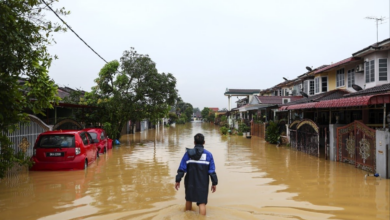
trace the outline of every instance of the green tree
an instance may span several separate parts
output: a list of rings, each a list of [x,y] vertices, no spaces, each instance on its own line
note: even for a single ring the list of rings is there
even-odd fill
[[[53,108],[52,103],[58,102],[57,92],[57,88],[54,82],[48,77],[48,69],[53,59],[47,51],[47,45],[55,43],[52,33],[67,30],[58,24],[46,19],[43,12],[49,9],[40,0],[19,1],[21,0],[2,0],[0,3],[0,109],[0,143],[1,147],[0,160],[0,179],[4,176],[6,170],[11,167],[16,163],[23,163],[22,157],[16,158],[14,153],[19,154],[21,152],[15,152],[10,148],[11,142],[4,133],[15,130],[17,123],[26,120],[25,110],[33,112],[35,114],[44,114],[44,109]],[[70,14],[64,8],[57,10],[58,14],[65,15]],[[49,6],[53,6],[53,0],[47,0]]]
[[[119,138],[121,130],[124,125],[128,120],[138,121],[149,117],[154,123],[160,118],[167,116],[169,110],[177,98],[176,81],[172,74],[159,74],[153,61],[146,55],[139,54],[132,47],[129,51],[125,51],[119,62],[115,60],[108,63],[100,70],[99,77],[94,81],[98,84],[93,87],[91,93],[85,95],[88,101],[99,107],[100,115],[102,122],[105,122],[106,126],[110,126],[107,130],[112,132],[110,135],[115,138]]]
[[[201,111],[202,118],[205,120],[207,120],[210,113],[211,109],[207,107],[203,107],[205,108]]]
[[[184,111],[185,116],[186,114],[187,121],[191,121],[191,120],[193,113],[193,108],[191,104],[187,103],[186,102],[186,107]]]

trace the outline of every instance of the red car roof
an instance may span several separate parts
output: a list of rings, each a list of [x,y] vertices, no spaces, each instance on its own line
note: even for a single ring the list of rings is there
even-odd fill
[[[48,131],[41,133],[44,134],[75,134],[80,132],[82,130],[57,130],[55,131]]]
[[[101,128],[85,128],[87,129],[83,129],[83,131],[92,132],[99,132],[99,133],[105,130]]]

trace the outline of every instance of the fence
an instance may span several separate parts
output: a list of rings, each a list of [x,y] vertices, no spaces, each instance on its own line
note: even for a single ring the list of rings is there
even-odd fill
[[[264,123],[254,123],[256,122],[252,123],[251,128],[251,135],[256,136],[263,138],[265,138],[266,124]]]
[[[46,131],[50,130],[52,129],[38,118],[32,115],[28,115],[29,119],[29,122],[21,122],[17,125],[18,127],[16,130],[3,133],[9,138],[12,143],[9,147],[13,149],[16,153],[21,150],[25,152],[27,157],[31,157],[33,154],[33,147],[37,138],[39,134]],[[16,165],[6,172],[6,177],[7,181],[10,181],[10,185],[12,185],[12,180],[20,178],[15,175],[21,172],[25,172],[27,168]]]

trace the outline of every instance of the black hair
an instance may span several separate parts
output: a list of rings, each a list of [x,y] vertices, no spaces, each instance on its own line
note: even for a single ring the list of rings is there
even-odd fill
[[[203,134],[199,133],[194,136],[194,140],[195,144],[201,144],[203,145],[205,143]]]

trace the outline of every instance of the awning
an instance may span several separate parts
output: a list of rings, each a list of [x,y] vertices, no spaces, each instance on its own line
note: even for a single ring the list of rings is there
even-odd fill
[[[315,108],[328,108],[347,107],[365,106],[369,105],[369,102],[372,97],[373,96],[362,96],[360,97],[355,97],[338,99],[321,101],[316,104]]]
[[[315,108],[316,102],[308,102],[310,103],[296,104],[297,105],[283,106],[288,108],[284,109],[285,110],[290,110],[305,109]],[[279,108],[280,111],[281,109],[283,107]]]
[[[363,106],[374,105],[379,104],[390,103],[390,93],[385,93],[387,94],[382,94],[366,96],[354,97],[345,98],[329,100],[326,100],[318,102],[313,102],[293,105],[285,106],[280,107],[279,110],[294,110],[298,109],[321,108],[329,108],[352,107]]]

